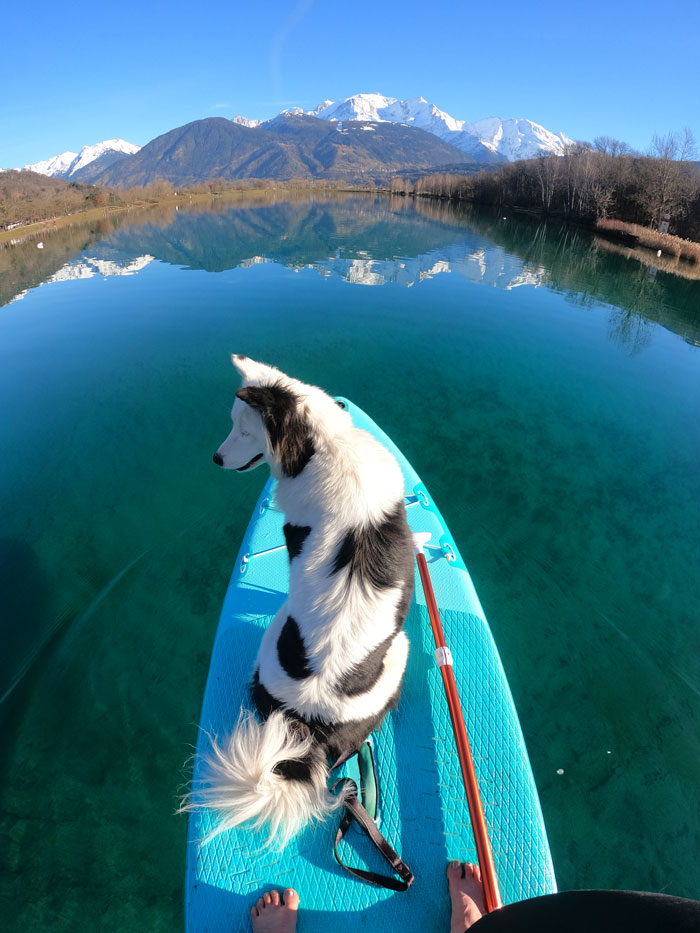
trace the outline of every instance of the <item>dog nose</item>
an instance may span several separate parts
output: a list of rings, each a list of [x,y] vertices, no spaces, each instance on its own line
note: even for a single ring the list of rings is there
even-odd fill
[[[223,466],[224,463],[223,458],[219,452],[218,451],[214,453],[213,458],[214,463],[219,466]]]

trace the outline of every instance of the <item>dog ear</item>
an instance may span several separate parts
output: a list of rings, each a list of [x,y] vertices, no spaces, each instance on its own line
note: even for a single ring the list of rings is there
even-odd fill
[[[247,364],[254,362],[244,355],[240,354],[232,354],[231,359],[232,363],[243,378],[247,377],[246,376]]]
[[[282,375],[276,368],[264,363],[258,362],[242,354],[233,354],[231,358],[232,363],[241,376],[244,384],[248,383],[257,384],[269,384]]]
[[[280,385],[269,385],[265,386],[244,386],[235,395],[259,413],[269,437],[272,450],[279,458],[283,473],[290,477],[295,477],[302,471],[315,451],[308,424],[298,410],[298,401],[294,393]]]
[[[237,390],[236,397],[243,401],[262,415],[269,402],[269,395],[267,387],[250,386],[246,386]]]

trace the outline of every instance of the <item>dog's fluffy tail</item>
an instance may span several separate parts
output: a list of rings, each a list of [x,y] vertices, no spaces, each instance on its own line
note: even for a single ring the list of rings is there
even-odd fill
[[[218,823],[205,838],[206,843],[222,832],[245,823],[257,828],[268,827],[267,845],[275,844],[282,848],[308,822],[325,818],[342,804],[344,798],[331,795],[327,788],[328,770],[324,752],[314,741],[308,729],[287,719],[281,711],[275,711],[261,724],[252,713],[243,711],[232,734],[221,746],[212,738],[212,754],[206,759],[206,777],[182,805],[182,810],[212,809],[219,817]]]

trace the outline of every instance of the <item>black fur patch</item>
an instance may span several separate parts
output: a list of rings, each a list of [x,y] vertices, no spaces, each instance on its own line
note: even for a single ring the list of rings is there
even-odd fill
[[[309,782],[311,781],[311,769],[314,759],[314,754],[318,757],[318,749],[312,748],[308,754],[302,758],[290,759],[280,762],[272,770],[286,779]],[[307,739],[311,733],[309,725],[302,720],[293,716],[287,715],[289,725],[301,740]]]
[[[250,691],[251,697],[260,717],[264,721],[269,717],[271,713],[282,708],[282,703],[271,695],[260,682],[257,668],[253,676]],[[308,756],[298,759],[291,759],[280,762],[272,770],[286,779],[311,782],[311,768],[313,761],[312,752]],[[285,717],[299,733],[301,738],[308,736],[311,732],[309,725],[289,711],[283,710]]]
[[[413,584],[414,580],[413,567],[413,560],[411,560],[411,565],[408,579],[405,581],[402,593],[397,605],[395,621],[395,631],[397,631],[403,626],[409,611],[413,592]]]
[[[326,750],[332,766],[340,757],[349,756],[358,750],[371,732],[379,728],[389,710],[397,707],[400,694],[400,688],[375,715],[361,720],[326,726],[324,737]]]
[[[265,687],[260,683],[259,672],[256,668],[254,673],[250,688],[250,695],[260,717],[264,721],[275,711],[281,709],[283,704],[269,693]]]
[[[312,672],[308,665],[308,661],[305,650],[305,645],[297,623],[290,615],[280,633],[277,643],[277,651],[280,664],[284,671],[291,677],[298,680],[309,676]]]
[[[404,583],[413,578],[413,551],[411,534],[406,520],[404,504],[400,501],[380,524],[348,530],[340,545],[331,572],[336,573],[348,566],[350,578],[356,577],[376,589],[388,588]]]
[[[311,783],[311,757],[301,759],[292,759],[279,762],[273,767],[273,772],[282,776],[287,780],[293,780]]]
[[[298,411],[298,400],[294,393],[278,384],[264,386],[251,386],[243,387],[237,391],[236,396],[259,412],[269,437],[272,449],[280,459],[282,470],[286,476],[293,478],[300,474],[315,452],[308,424]]]
[[[283,527],[283,530],[288,551],[290,562],[300,554],[304,542],[312,530],[310,526],[297,526],[287,522]]]
[[[360,662],[346,672],[338,682],[338,690],[348,696],[354,696],[364,693],[373,687],[381,676],[385,656],[395,636],[394,632],[389,637],[378,645]]]

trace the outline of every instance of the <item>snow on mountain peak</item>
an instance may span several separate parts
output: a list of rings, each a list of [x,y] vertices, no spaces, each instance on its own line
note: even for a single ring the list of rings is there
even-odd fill
[[[115,152],[127,154],[134,154],[140,150],[140,147],[121,139],[109,139],[91,146],[84,146],[81,150],[76,160],[71,165],[67,173],[68,176],[72,175],[80,169],[83,168],[107,152]]]
[[[232,120],[233,123],[250,128],[255,128],[259,126],[263,121],[254,119],[247,118],[236,114]]]
[[[499,117],[490,117],[475,122],[465,124],[464,131],[496,155],[504,156],[510,161],[533,158],[541,154],[548,153],[559,155],[563,154],[564,149],[573,142],[563,133],[553,133],[542,126],[527,119],[503,119]]]
[[[67,171],[72,163],[79,155],[75,152],[67,151],[59,155],[33,164],[28,164],[23,166],[22,170],[27,171],[31,171],[49,176],[62,175]]]
[[[304,110],[298,106],[282,112],[287,115],[304,114],[331,121],[392,122],[418,127],[434,134],[478,159],[506,159],[510,161],[535,157],[541,154],[561,154],[571,141],[565,134],[552,132],[530,120],[489,117],[472,123],[454,118],[421,96],[403,100],[375,93],[354,95],[338,102],[324,100],[313,110]]]
[[[24,165],[22,170],[35,172],[54,177],[69,177],[108,152],[131,154],[138,152],[140,147],[121,139],[109,139],[90,146],[85,146],[77,153],[68,151],[50,159],[31,164]]]
[[[454,118],[421,96],[403,100],[376,93],[357,94],[340,101],[324,100],[313,110],[303,110],[300,106],[284,110],[279,116],[307,115],[337,123],[356,121],[368,123],[387,122],[416,127],[433,134],[464,152],[472,159],[482,161],[526,159],[549,154],[561,155],[572,142],[564,133],[555,133],[530,120],[489,117],[472,122]],[[111,159],[138,152],[140,147],[121,139],[110,139],[81,149],[79,153],[68,151],[47,160],[23,166],[23,170],[29,170],[56,177],[68,178],[98,159],[111,153]],[[264,122],[236,115],[231,122],[254,129]]]

